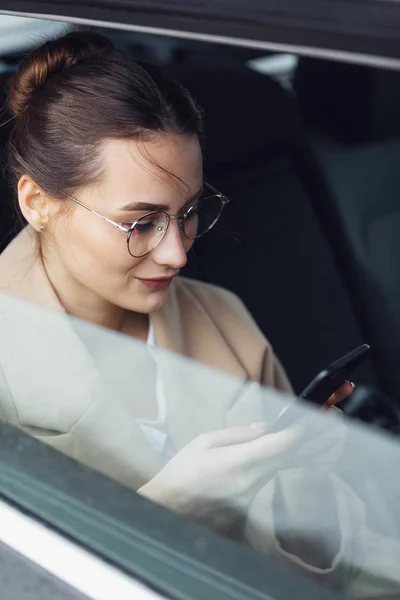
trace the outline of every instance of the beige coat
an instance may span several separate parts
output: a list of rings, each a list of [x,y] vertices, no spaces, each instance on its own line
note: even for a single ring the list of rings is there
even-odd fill
[[[0,416],[57,449],[135,490],[152,478],[163,466],[129,411],[129,395],[124,398],[113,393],[110,384],[100,372],[60,304],[46,275],[31,232],[27,227],[0,256],[0,308]],[[199,434],[224,427],[266,420],[265,397],[258,388],[251,386],[241,395],[243,380],[254,380],[288,393],[291,387],[270,345],[262,335],[242,304],[233,294],[213,286],[178,278],[173,284],[164,308],[152,316],[158,346],[198,361],[217,370],[194,368],[191,362],[177,361],[166,354],[161,360],[162,379],[167,399],[168,423],[176,452]],[[260,494],[249,516],[248,540],[256,549],[306,569],[318,579],[328,580],[334,586],[357,590],[357,595],[368,596],[378,591],[360,573],[363,568],[370,572],[375,566],[360,564],[361,548],[370,542],[363,523],[363,506],[347,487],[339,481],[333,485],[337,499],[342,539],[341,549],[328,571],[316,569],[285,553],[274,536],[272,505],[276,483],[274,479]],[[143,360],[143,345],[115,336],[113,342],[104,346],[120,345],[118,356],[125,356],[130,369],[129,357],[137,356],[138,372],[145,377],[147,366]],[[53,311],[37,309],[35,318],[29,318],[24,299]],[[386,574],[377,589],[392,591],[396,585]],[[190,386],[183,382],[186,373],[191,373]],[[283,479],[283,489],[290,489],[290,482]],[[124,376],[124,368],[118,363],[115,368]],[[112,364],[113,357],[109,355],[104,364]],[[383,542],[374,540],[375,548]],[[235,376],[228,379],[222,372]],[[105,338],[114,334],[104,332]]]

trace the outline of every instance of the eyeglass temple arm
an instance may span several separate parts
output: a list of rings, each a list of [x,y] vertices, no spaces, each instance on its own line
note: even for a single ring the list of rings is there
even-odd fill
[[[132,223],[130,227],[128,228],[110,219],[93,209],[89,207],[69,194],[63,194],[85,209],[99,217],[121,231],[130,234],[137,222]],[[207,186],[210,190],[221,198],[225,204],[229,202],[229,199],[210,184],[205,182],[204,186]],[[176,218],[169,215],[167,215],[171,218]]]
[[[204,182],[204,186],[205,186],[210,189],[213,193],[220,197],[224,202],[225,204],[229,202],[229,198],[222,193],[213,186],[207,182]]]
[[[96,210],[92,209],[72,196],[65,194],[66,195],[72,200],[76,203],[90,212],[98,216],[103,220],[114,226],[116,228],[123,232],[128,233],[130,232],[132,227],[131,228],[127,228],[120,224],[106,217],[100,213],[99,214]]]

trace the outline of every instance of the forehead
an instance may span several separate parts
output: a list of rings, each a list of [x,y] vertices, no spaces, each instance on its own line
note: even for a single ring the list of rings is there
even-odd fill
[[[133,200],[144,200],[171,204],[175,198],[178,202],[196,193],[201,186],[203,177],[202,155],[199,142],[196,137],[165,135],[152,141],[146,142],[130,140],[105,140],[102,150],[103,158],[103,173],[100,181],[101,195],[108,198],[116,207],[121,206],[121,202]]]

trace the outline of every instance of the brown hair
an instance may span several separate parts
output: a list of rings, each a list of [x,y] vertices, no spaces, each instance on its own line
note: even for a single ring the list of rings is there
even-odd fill
[[[200,135],[202,130],[201,112],[188,92],[178,83],[164,78],[158,69],[136,63],[123,53],[115,48],[110,40],[103,36],[89,32],[69,33],[60,39],[45,43],[23,59],[13,80],[8,97],[8,104],[16,119],[10,142],[10,165],[12,173],[17,180],[24,174],[28,175],[48,194],[59,197],[60,193],[70,193],[82,186],[96,181],[101,173],[100,150],[102,141],[108,138],[147,140],[161,134],[173,134]]]

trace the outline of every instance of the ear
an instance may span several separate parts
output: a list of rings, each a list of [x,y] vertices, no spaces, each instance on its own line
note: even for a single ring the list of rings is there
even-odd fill
[[[46,227],[50,217],[51,212],[50,207],[50,202],[40,187],[31,179],[27,176],[23,174],[18,183],[18,199],[20,208],[23,215],[30,225],[37,231],[39,231],[41,227]]]

